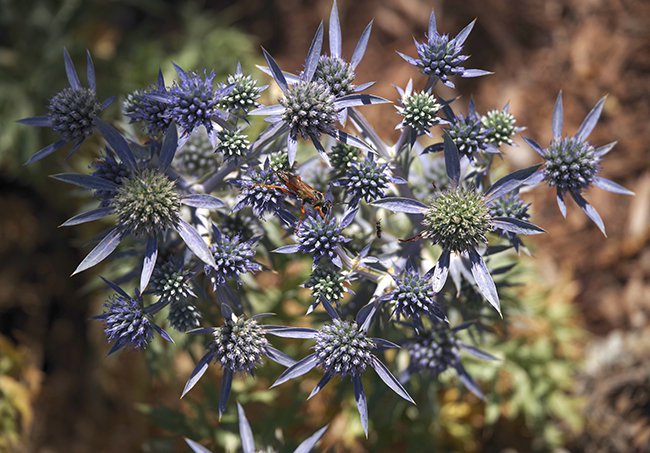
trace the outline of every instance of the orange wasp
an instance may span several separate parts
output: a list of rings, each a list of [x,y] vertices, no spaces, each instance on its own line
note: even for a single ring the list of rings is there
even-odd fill
[[[300,223],[306,214],[305,208],[305,204],[311,205],[315,211],[319,213],[324,220],[331,209],[331,202],[327,200],[324,194],[303,181],[301,177],[286,171],[281,170],[276,172],[278,177],[284,186],[274,185],[264,185],[264,187],[279,190],[298,199],[301,203],[300,209],[301,215],[299,222]]]

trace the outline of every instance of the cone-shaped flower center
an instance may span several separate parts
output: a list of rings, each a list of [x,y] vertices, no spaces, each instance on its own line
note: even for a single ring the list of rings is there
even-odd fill
[[[352,83],[355,77],[354,71],[349,63],[337,57],[324,55],[320,57],[314,76],[314,80],[324,83],[328,86],[332,94],[339,97],[352,93],[354,86]]]
[[[599,168],[599,163],[600,159],[596,156],[593,146],[587,142],[579,140],[573,137],[565,137],[567,138],[554,139],[548,148],[544,157],[545,161],[544,173],[546,181],[552,186],[555,186],[562,191],[573,190],[579,190],[588,187],[592,182]]]
[[[324,370],[342,375],[351,375],[356,376],[361,375],[370,364],[372,356],[371,352],[374,347],[373,342],[367,338],[365,333],[360,330],[357,324],[353,322],[343,321],[337,319],[331,324],[327,324],[320,329],[317,335],[315,349],[319,364]]]
[[[244,372],[251,373],[257,365],[261,363],[263,355],[265,355],[270,342],[265,338],[263,328],[253,319],[247,319],[240,317],[236,322],[227,324],[215,330],[213,341],[210,346],[215,354],[215,360],[221,363],[223,367],[235,372]]]
[[[330,131],[337,118],[336,108],[334,103],[335,98],[328,86],[321,82],[314,81],[310,82],[299,82],[290,86],[289,91],[280,102],[286,108],[282,115],[284,121],[289,125],[292,134],[300,134],[304,139],[313,136],[318,137],[320,133]]]
[[[71,142],[81,141],[92,134],[95,120],[102,109],[97,99],[95,92],[86,88],[65,88],[50,99],[49,105],[49,114],[52,124],[52,129],[60,135],[65,140]]]

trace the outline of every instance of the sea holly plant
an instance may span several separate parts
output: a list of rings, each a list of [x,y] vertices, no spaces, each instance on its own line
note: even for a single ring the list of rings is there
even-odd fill
[[[434,393],[439,376],[444,386],[456,379],[479,398],[490,398],[483,381],[471,377],[462,351],[496,368],[500,362],[489,351],[498,340],[492,331],[506,332],[513,304],[511,272],[527,250],[524,236],[544,233],[534,222],[536,209],[527,198],[528,188],[544,182],[555,189],[562,214],[568,193],[604,233],[603,221],[582,195],[591,185],[630,196],[632,192],[600,176],[605,156],[616,143],[595,147],[587,140],[603,110],[604,98],[590,112],[574,136],[563,136],[562,96],[558,96],[552,122],[553,139],[546,149],[524,137],[544,162],[508,173],[504,164],[523,131],[508,103],[501,109],[441,94],[437,81],[453,89],[456,77],[478,77],[490,72],[465,68],[468,57],[464,48],[474,21],[454,37],[439,32],[432,12],[425,41],[416,41],[417,58],[400,55],[426,76],[398,88],[391,130],[376,130],[361,111],[388,100],[364,92],[374,84],[356,82],[356,71],[369,43],[372,21],[363,31],[349,61],[343,58],[341,20],[334,2],[326,36],[324,24],[319,25],[300,73],[283,72],[268,51],[261,50],[262,74],[253,74],[238,64],[231,75],[173,65],[176,80],[165,80],[159,67],[150,68],[153,84],[122,97],[122,119],[112,124],[98,117],[108,105],[97,100],[93,62],[87,54],[88,88],[82,87],[67,50],[63,55],[70,86],[52,97],[48,115],[20,121],[28,125],[51,128],[61,138],[32,156],[31,164],[69,143],[73,153],[95,130],[103,141],[92,156],[86,172],[54,174],[52,178],[84,189],[96,206],[62,223],[65,227],[95,221],[105,228],[74,274],[100,265],[112,294],[96,319],[102,321],[111,353],[131,349],[143,354],[155,354],[149,346],[161,336],[169,350],[179,355],[200,352],[181,394],[207,414],[211,395],[220,394],[214,420],[220,452],[226,448],[222,433],[234,414],[234,405],[227,406],[236,375],[248,376],[246,389],[234,387],[239,400],[248,404],[252,387],[266,387],[263,402],[273,417],[283,408],[298,414],[302,403],[328,387],[340,386],[326,402],[330,415],[355,402],[364,433],[371,443],[390,427],[369,431],[376,401],[389,389],[409,403],[420,403],[418,413],[437,406]],[[280,384],[302,378],[317,367],[321,378],[309,396],[298,390],[295,398]],[[238,406],[241,442],[244,452],[257,451],[243,408]],[[309,452],[324,433],[322,427],[295,451]],[[193,451],[208,451],[195,432],[185,432]],[[256,80],[271,75],[279,89],[279,97]],[[221,368],[219,380],[201,379],[213,363]],[[267,311],[275,311],[282,325],[262,324]],[[395,411],[407,411],[408,405],[396,398]],[[280,374],[265,357],[287,368]],[[306,346],[285,338],[313,340]],[[191,391],[200,380],[206,392]],[[401,134],[391,143],[392,126]],[[307,433],[327,422],[319,420]],[[78,154],[67,165],[77,165]],[[322,51],[328,38],[329,53]]]

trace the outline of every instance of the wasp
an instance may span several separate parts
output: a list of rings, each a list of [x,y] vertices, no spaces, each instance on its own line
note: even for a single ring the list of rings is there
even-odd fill
[[[284,186],[274,185],[263,185],[268,188],[280,190],[284,193],[292,196],[301,202],[300,210],[301,214],[300,220],[301,222],[306,214],[305,205],[311,205],[314,210],[319,213],[324,220],[331,209],[332,202],[327,200],[324,194],[303,181],[301,177],[295,174],[282,170],[275,172]]]

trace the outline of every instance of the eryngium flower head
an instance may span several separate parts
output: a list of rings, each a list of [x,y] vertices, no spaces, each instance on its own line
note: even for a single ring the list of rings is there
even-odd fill
[[[221,152],[226,159],[235,159],[244,157],[249,146],[248,137],[238,129],[232,130],[224,129],[218,132],[217,137],[219,141],[217,145],[216,151]]]
[[[171,259],[157,266],[154,270],[151,282],[152,293],[158,296],[160,300],[172,303],[185,300],[190,297],[194,296],[190,280],[191,273],[187,270],[180,266]]]
[[[488,131],[484,128],[480,116],[473,114],[467,116],[457,115],[450,124],[447,130],[447,134],[449,135],[456,145],[460,154],[466,156],[471,159],[480,151],[484,151],[487,147],[489,143],[488,136]]]
[[[217,217],[221,232],[225,235],[231,237],[239,237],[245,240],[249,240],[258,236],[263,236],[265,232],[260,222],[259,217],[253,215],[243,210],[241,210],[227,215],[226,214],[222,214]]]
[[[227,77],[226,86],[233,87],[220,99],[220,107],[225,110],[232,112],[245,112],[258,106],[257,99],[259,99],[263,87],[258,87],[257,82],[251,75],[245,75],[241,73],[239,67],[238,72]]]
[[[344,188],[351,205],[356,206],[362,198],[367,202],[371,202],[379,198],[383,198],[391,178],[387,172],[388,163],[381,164],[371,158],[367,158],[362,161],[358,161],[351,164],[345,175],[337,184]]]
[[[270,168],[275,172],[285,171],[285,172],[290,170],[289,160],[286,152],[282,151],[280,151],[270,154],[269,158],[270,164]]]
[[[282,119],[289,127],[291,136],[299,134],[304,138],[319,137],[322,132],[333,132],[333,126],[337,119],[337,110],[335,104],[335,97],[326,84],[316,81],[300,81],[288,87],[288,91],[280,101],[284,109]]]
[[[424,226],[423,237],[428,238],[440,245],[445,249],[454,252],[461,252],[476,248],[480,244],[487,243],[486,235],[491,229],[491,219],[488,206],[483,195],[473,190],[468,190],[460,188],[455,188],[442,193],[432,202],[429,208],[425,213],[423,222]]]
[[[411,64],[419,67],[422,72],[431,78],[436,78],[453,89],[456,85],[448,79],[453,76],[470,77],[476,77],[491,74],[487,71],[476,69],[466,69],[462,64],[470,57],[462,54],[463,45],[474,25],[475,21],[470,22],[456,37],[451,38],[446,34],[438,34],[435,14],[433,10],[430,17],[426,43],[415,42],[418,55],[417,59],[398,52],[402,58]]]
[[[327,258],[338,267],[342,266],[341,260],[338,255],[337,248],[341,245],[348,241],[341,233],[342,230],[335,218],[325,219],[317,215],[306,218],[300,225],[296,234],[300,250],[305,253],[313,254],[314,263],[319,263],[321,259]]]
[[[186,332],[192,329],[199,327],[201,318],[202,318],[201,314],[195,305],[191,304],[188,300],[177,300],[179,301],[172,302],[169,307],[168,320],[172,328],[180,332]]]
[[[268,186],[278,186],[280,183],[275,173],[271,170],[267,164],[263,169],[250,171],[245,178],[234,183],[241,188],[241,198],[232,210],[237,211],[246,206],[252,208],[254,214],[261,217],[268,212],[275,212],[284,206],[284,193],[280,190]]]
[[[69,87],[64,89],[51,98],[49,102],[48,115],[51,120],[52,129],[58,134],[67,142],[80,142],[92,134],[96,118],[102,109],[94,90],[87,88],[73,88]]]
[[[213,255],[216,265],[216,267],[205,265],[205,273],[210,278],[214,288],[226,284],[230,279],[239,282],[240,275],[249,272],[256,272],[262,269],[261,265],[254,260],[255,253],[253,249],[254,242],[248,241],[242,241],[239,236],[232,237],[219,233],[213,240],[210,250]]]
[[[436,299],[436,295],[433,289],[430,276],[420,276],[418,272],[414,270],[406,271],[401,279],[396,279],[396,288],[386,296],[386,300],[393,303],[393,314],[399,319],[403,317],[413,320],[417,322],[424,316],[430,317],[434,316],[441,320],[447,319]]]
[[[556,187],[560,192],[571,191],[580,191],[590,186],[599,170],[600,157],[596,155],[594,147],[589,143],[574,137],[566,137],[562,138],[554,138],[545,153],[544,178],[551,187]]]
[[[214,127],[213,118],[223,116],[219,109],[221,98],[229,89],[215,89],[213,82],[216,73],[205,71],[202,76],[195,72],[187,73],[175,65],[180,81],[173,86],[169,92],[170,116],[173,121],[180,126],[185,135],[189,135],[200,126],[204,126],[209,133],[213,133]]]
[[[435,97],[430,93],[424,91],[420,92],[416,92],[406,97],[401,100],[402,106],[395,107],[403,118],[402,125],[408,126],[418,132],[426,132],[441,121],[435,116],[441,108]]]
[[[235,321],[225,323],[222,327],[214,329],[213,338],[209,346],[210,352],[214,353],[214,361],[220,363],[223,367],[236,373],[240,372],[251,373],[262,361],[263,356],[267,354],[267,349],[270,345],[265,336],[265,332],[255,319],[247,319],[242,316]]]
[[[123,104],[123,109],[124,115],[130,119],[130,122],[142,122],[149,136],[158,137],[163,135],[171,123],[170,112],[170,105],[160,99],[160,96],[165,96],[167,92],[162,74],[159,74],[159,82],[157,86],[153,86],[145,90],[137,90],[129,94],[126,98]]]
[[[336,174],[343,175],[351,168],[353,164],[359,160],[360,151],[357,147],[338,142],[333,145],[329,154],[330,162]]]
[[[528,220],[530,217],[529,211],[530,204],[525,202],[518,193],[510,193],[490,203],[489,207],[490,217],[507,217],[522,220]]]
[[[322,296],[329,301],[336,303],[343,297],[345,290],[343,284],[345,277],[339,269],[329,265],[319,265],[313,270],[311,275],[304,287],[311,288],[311,295],[317,304]]]
[[[123,230],[136,235],[153,236],[159,234],[176,225],[179,219],[180,199],[175,187],[175,183],[164,174],[154,169],[147,169],[133,175],[122,183],[111,202],[112,206],[119,218],[119,225]]]
[[[328,86],[331,92],[335,97],[339,97],[351,94],[354,90],[353,82],[355,77],[355,73],[351,64],[338,57],[333,56],[324,55],[320,57],[314,76],[314,81],[320,82]]]
[[[198,178],[208,174],[216,170],[219,165],[219,157],[215,153],[215,147],[211,144],[208,135],[201,130],[194,132],[185,143],[177,152],[173,161],[173,166],[184,175],[190,176]]]
[[[481,119],[482,125],[487,131],[487,136],[486,138],[488,142],[498,147],[502,146],[504,144],[511,145],[513,144],[512,137],[517,133],[516,120],[514,116],[509,111],[505,110],[492,110],[486,113]]]
[[[131,173],[127,166],[116,158],[113,152],[107,148],[104,155],[91,164],[93,170],[92,175],[112,182],[119,187],[126,180],[130,177]],[[96,189],[94,192],[95,196],[99,199],[102,207],[110,206],[110,202],[116,193],[116,189]]]
[[[460,362],[460,346],[457,339],[449,329],[434,329],[425,336],[420,336],[413,339],[407,343],[406,348],[408,352],[410,361],[408,369],[412,372],[427,372],[437,376],[449,368],[455,368]]]
[[[104,306],[104,313],[97,318],[103,320],[105,324],[104,331],[108,340],[115,343],[111,352],[113,352],[124,346],[130,346],[136,349],[144,349],[152,339],[154,330],[152,326],[153,322],[145,313],[140,301],[120,294],[115,294],[110,297]]]
[[[371,352],[375,348],[374,344],[359,327],[356,322],[352,322],[334,319],[332,323],[324,325],[317,333],[314,349],[319,365],[327,372],[335,373],[344,376],[350,375],[355,376],[360,376],[371,363],[372,356]]]

